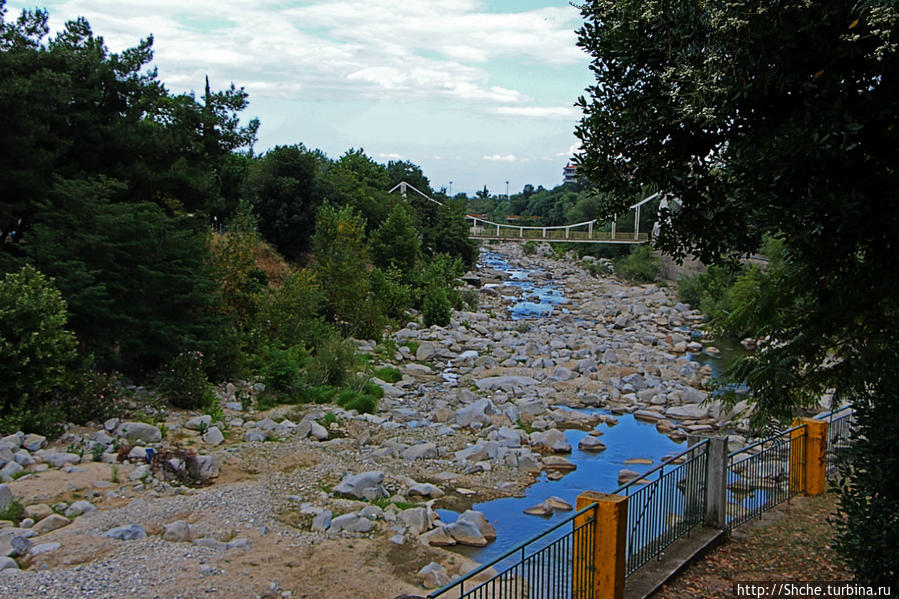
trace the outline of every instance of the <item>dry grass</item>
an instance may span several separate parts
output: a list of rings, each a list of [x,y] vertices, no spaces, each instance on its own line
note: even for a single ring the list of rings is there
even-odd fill
[[[835,516],[837,497],[833,492],[816,497],[798,497],[768,513],[764,518],[737,529],[728,541],[692,565],[653,595],[654,599],[694,598],[700,599],[733,598],[733,583],[753,581],[825,581],[848,580],[852,576],[837,560],[831,545],[835,534],[835,527],[828,521]]]

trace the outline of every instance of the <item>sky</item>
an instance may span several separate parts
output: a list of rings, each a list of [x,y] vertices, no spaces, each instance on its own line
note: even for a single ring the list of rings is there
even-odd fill
[[[248,91],[250,104],[241,116],[261,119],[257,154],[275,146],[302,143],[337,158],[350,148],[361,148],[376,161],[409,160],[421,166],[433,187],[472,194],[486,185],[492,194],[520,191],[525,184],[550,188],[561,183],[563,167],[578,146],[573,131],[581,113],[573,104],[591,82],[588,56],[576,46],[575,30],[581,22],[578,11],[563,0],[31,0],[9,0],[6,19],[13,20],[23,8],[44,7],[50,13],[51,33],[61,29],[65,21],[83,15],[112,52],[120,52],[152,34],[159,78],[171,92],[202,91],[206,74],[213,89],[227,88],[232,82]]]

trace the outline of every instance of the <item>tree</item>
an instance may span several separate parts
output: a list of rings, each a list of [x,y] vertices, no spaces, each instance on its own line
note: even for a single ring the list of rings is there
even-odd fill
[[[67,383],[67,369],[75,360],[75,337],[66,327],[67,321],[66,304],[53,282],[32,266],[25,266],[17,273],[7,274],[0,282],[0,419],[4,424],[21,425],[20,421],[28,412],[35,416]]]
[[[837,400],[854,400],[857,410],[855,462],[840,504],[846,516],[838,546],[860,580],[890,584],[897,576],[899,537],[899,437],[893,425],[899,414],[899,377],[893,364],[899,341],[899,237],[899,180],[896,115],[899,110],[899,16],[895,2],[841,0],[715,3],[694,1],[648,4],[639,0],[593,0],[583,5],[584,26],[579,30],[579,45],[589,53],[597,82],[579,102],[585,114],[576,130],[584,149],[575,162],[598,188],[612,193],[602,201],[605,216],[620,214],[639,187],[646,185],[678,197],[683,209],[660,211],[664,223],[657,246],[681,259],[691,253],[707,263],[722,263],[731,257],[757,251],[764,234],[782,240],[787,267],[779,283],[781,303],[757,329],[777,340],[743,362],[735,372],[750,384],[761,415],[788,416],[795,405],[809,405],[829,389]]]
[[[434,248],[434,253],[440,253],[459,258],[465,267],[469,269],[475,266],[478,256],[478,248],[477,243],[469,238],[469,228],[466,218],[467,203],[454,198],[445,202],[438,210],[436,223],[433,229],[428,234],[432,242],[430,246]]]
[[[298,260],[309,250],[315,223],[315,214],[323,199],[322,175],[327,159],[319,152],[307,150],[302,144],[291,146],[276,146],[250,167],[244,188],[258,215],[260,231],[265,239],[274,245],[278,251],[289,259]]]
[[[380,319],[370,293],[369,264],[364,235],[365,222],[350,205],[339,208],[326,202],[318,209],[313,241],[314,257],[313,271],[321,287],[325,301],[324,312],[332,321],[343,323],[347,332],[370,338],[380,333]]]
[[[415,228],[408,211],[404,204],[397,204],[393,208],[384,222],[371,234],[369,244],[372,261],[375,266],[385,270],[391,267],[397,268],[408,276],[412,274],[419,256],[421,245],[418,232]]]

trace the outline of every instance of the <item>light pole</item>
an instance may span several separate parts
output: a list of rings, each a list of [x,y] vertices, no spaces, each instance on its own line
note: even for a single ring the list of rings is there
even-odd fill
[[[509,190],[509,182],[508,180],[504,183],[506,183],[507,195],[507,201],[511,200],[510,199]]]
[[[452,190],[453,182],[451,179],[449,182],[449,197],[452,197]]]

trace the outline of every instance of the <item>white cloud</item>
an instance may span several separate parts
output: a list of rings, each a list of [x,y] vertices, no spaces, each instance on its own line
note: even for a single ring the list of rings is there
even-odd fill
[[[404,157],[400,154],[396,153],[378,153],[377,156],[378,158],[388,160],[400,160]]]
[[[513,154],[502,155],[496,154],[492,155],[484,155],[483,160],[489,161],[502,162],[506,162],[510,163],[515,162],[520,160]]]
[[[551,119],[574,120],[579,116],[579,112],[576,108],[570,107],[512,106],[500,106],[492,109],[493,113],[504,116],[525,117],[532,118]]]
[[[483,12],[483,2],[471,0],[405,0],[400,9],[394,0],[310,0],[296,7],[279,0],[260,0],[250,3],[240,0],[68,0],[50,10],[54,30],[61,28],[63,20],[85,15],[114,51],[135,45],[141,38],[153,33],[161,78],[173,89],[200,89],[206,73],[220,87],[234,80],[252,94],[308,100],[337,99],[443,99],[496,106],[525,104],[530,100],[521,91],[491,84],[490,61],[497,59],[525,60],[535,64],[575,64],[586,60],[575,44],[574,29],[579,18],[576,8],[568,6],[508,13]],[[551,110],[533,107],[533,113],[506,113],[513,116],[560,117]],[[14,15],[21,0],[9,2],[10,15]]]

